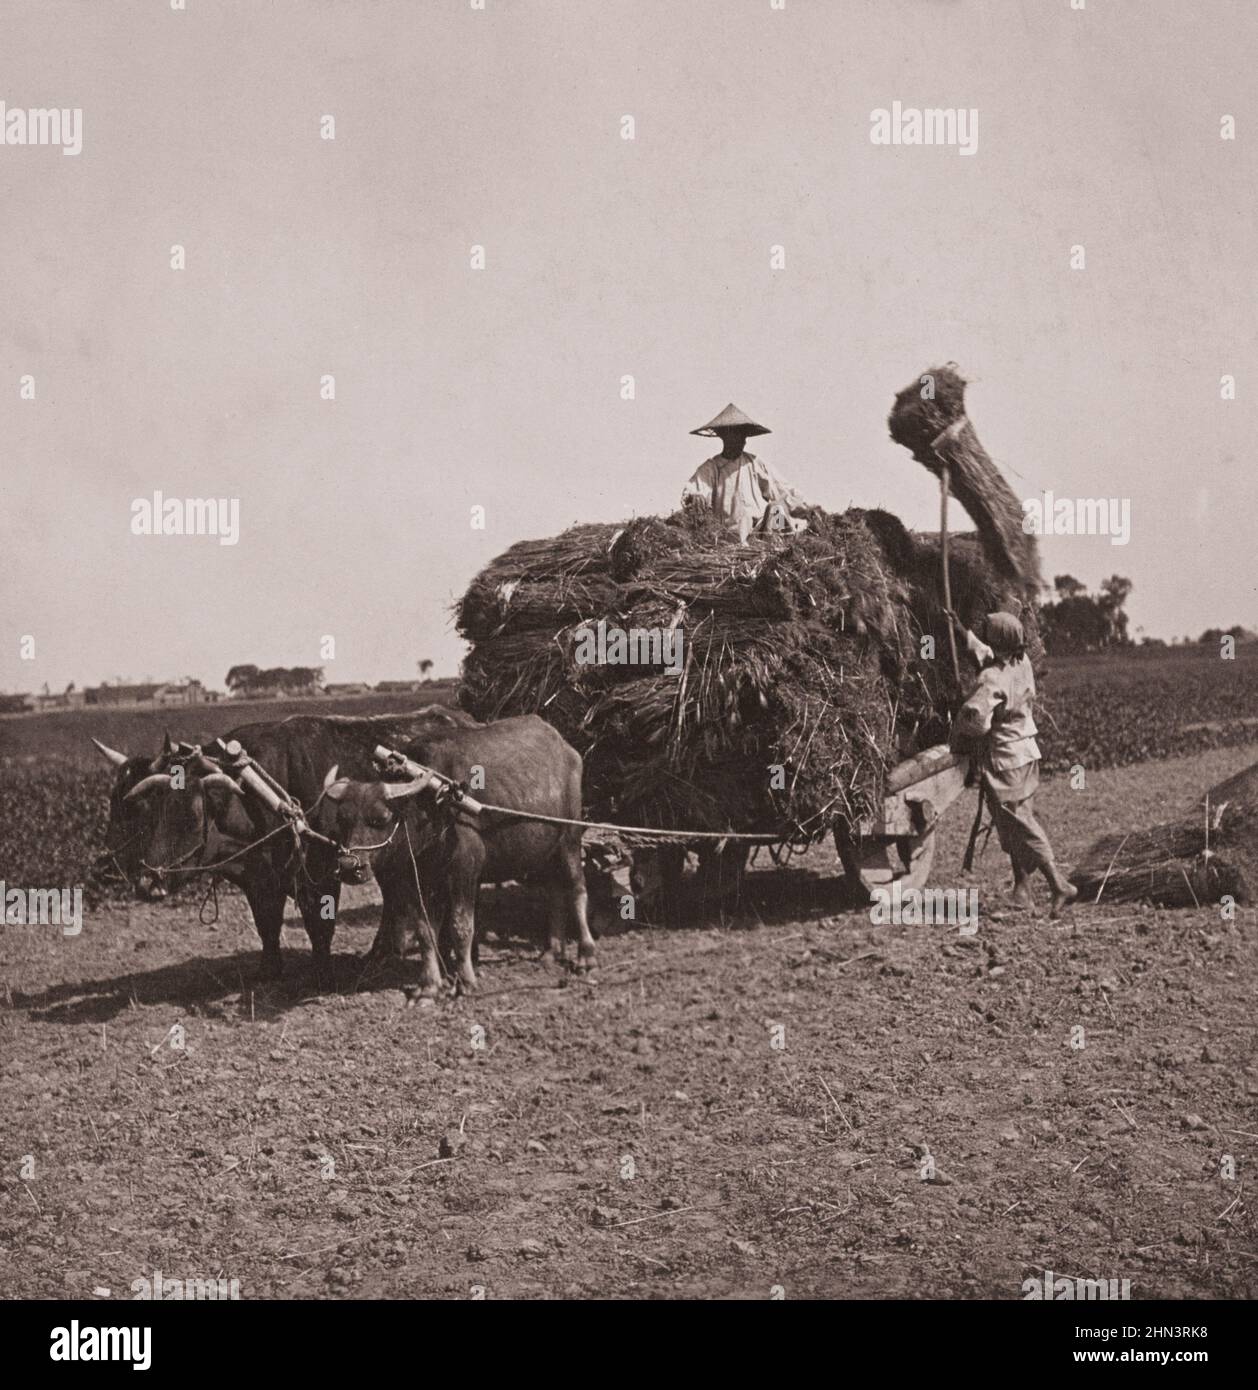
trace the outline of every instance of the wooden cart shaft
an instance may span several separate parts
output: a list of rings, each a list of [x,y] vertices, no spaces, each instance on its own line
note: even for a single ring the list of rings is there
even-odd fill
[[[875,837],[896,838],[920,836],[929,832],[950,804],[964,791],[968,769],[968,758],[940,743],[898,765],[889,775],[881,812],[860,824],[861,838]]]

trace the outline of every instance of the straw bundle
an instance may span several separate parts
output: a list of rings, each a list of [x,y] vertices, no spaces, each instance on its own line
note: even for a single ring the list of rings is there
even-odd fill
[[[1107,835],[1091,846],[1072,879],[1080,889],[1081,902],[1122,902],[1145,901],[1167,907],[1184,907],[1216,902],[1228,894],[1239,903],[1253,902],[1258,891],[1258,769],[1257,765],[1212,788],[1195,810],[1180,821],[1122,835]]]
[[[982,446],[965,412],[964,395],[966,383],[953,362],[928,370],[898,394],[888,422],[892,439],[909,449],[915,459],[938,477],[947,465],[950,489],[976,523],[984,550],[997,572],[1031,597],[1041,584],[1037,542],[1023,530],[1024,513],[1021,505]]]

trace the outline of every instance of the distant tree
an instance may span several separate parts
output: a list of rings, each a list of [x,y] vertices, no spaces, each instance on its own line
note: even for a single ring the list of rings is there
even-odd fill
[[[233,666],[227,673],[225,683],[228,689],[234,694],[240,691],[246,691],[256,686],[259,669],[256,665],[249,664]]]
[[[1121,647],[1130,646],[1131,642],[1128,632],[1128,616],[1122,609],[1134,586],[1129,579],[1115,574],[1102,582],[1099,603],[1109,623],[1109,639],[1105,645]]]
[[[277,692],[288,693],[303,693],[322,688],[324,681],[324,668],[292,667],[259,668],[255,664],[233,666],[227,674],[226,683],[233,695],[244,696]]]
[[[1205,630],[1197,640],[1198,644],[1217,646],[1224,636],[1229,636],[1238,642],[1254,641],[1256,634],[1242,625],[1236,624],[1227,629],[1212,627]]]
[[[1098,594],[1089,594],[1081,583],[1069,575],[1055,576],[1054,585],[1058,598],[1041,606],[1040,623],[1045,646],[1050,654],[1067,654],[1103,651],[1132,645],[1124,605],[1133,588],[1131,581],[1119,575],[1113,575],[1102,583]]]
[[[420,659],[417,664],[421,677],[426,677],[433,667],[434,662],[430,659]]]

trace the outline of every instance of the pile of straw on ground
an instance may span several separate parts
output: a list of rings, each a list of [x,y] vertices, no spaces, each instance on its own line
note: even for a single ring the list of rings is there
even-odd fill
[[[559,536],[515,545],[478,574],[457,608],[458,631],[472,646],[464,665],[461,703],[481,720],[538,712],[585,756],[587,808],[596,817],[665,828],[777,831],[817,836],[838,819],[854,823],[879,806],[886,773],[898,760],[944,738],[960,694],[951,665],[941,599],[939,539],[914,535],[886,511],[813,512],[807,532],[755,535],[743,546],[708,511],[689,509],[668,518],[576,526]],[[1035,660],[1041,653],[1032,605],[1039,566],[1035,540],[1021,532],[1021,506],[980,445],[964,413],[964,382],[953,367],[933,369],[930,400],[917,384],[900,393],[890,422],[893,436],[936,473],[942,465],[930,445],[944,431],[952,485],[978,527],[978,536],[949,537],[953,607],[971,628],[996,607],[1024,615]],[[622,630],[677,627],[683,635],[684,670],[674,676],[657,667],[577,664],[578,634],[601,621]]]
[[[1145,901],[1167,907],[1185,907],[1220,901],[1227,894],[1240,903],[1251,903],[1258,894],[1258,768],[1257,764],[1211,789],[1195,811],[1181,820],[1126,834],[1107,835],[1093,844],[1071,878],[1080,889],[1080,902],[1126,902]]]

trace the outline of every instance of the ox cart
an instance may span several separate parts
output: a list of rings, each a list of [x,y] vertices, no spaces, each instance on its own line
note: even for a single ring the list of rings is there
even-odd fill
[[[934,862],[937,826],[947,808],[966,788],[971,760],[940,743],[898,764],[888,775],[880,808],[855,826],[836,820],[832,828],[838,855],[856,896],[868,898],[871,891],[898,883],[902,889],[920,888],[928,881]],[[724,901],[739,896],[749,853],[754,844],[779,847],[786,843],[780,833],[696,833],[589,822],[565,822],[583,825],[587,859],[587,879],[598,898],[607,899],[611,880],[630,866],[630,886],[648,918],[674,918],[678,915],[687,851],[698,850],[705,896]],[[383,745],[375,749],[376,762],[388,775],[446,783],[449,779]],[[450,784],[448,790],[465,812],[504,815],[544,821],[556,818],[484,804],[461,787]]]
[[[832,828],[836,849],[854,897],[867,899],[872,891],[899,883],[901,889],[920,888],[928,882],[934,862],[937,826],[945,811],[965,790],[969,771],[969,758],[940,743],[900,763],[889,773],[879,810],[855,825],[837,821]],[[675,919],[678,915],[687,850],[698,850],[704,900],[727,903],[739,896],[751,846],[781,844],[772,834],[756,835],[707,836],[705,840],[687,840],[678,831],[673,842],[634,849],[632,883],[648,919]]]

